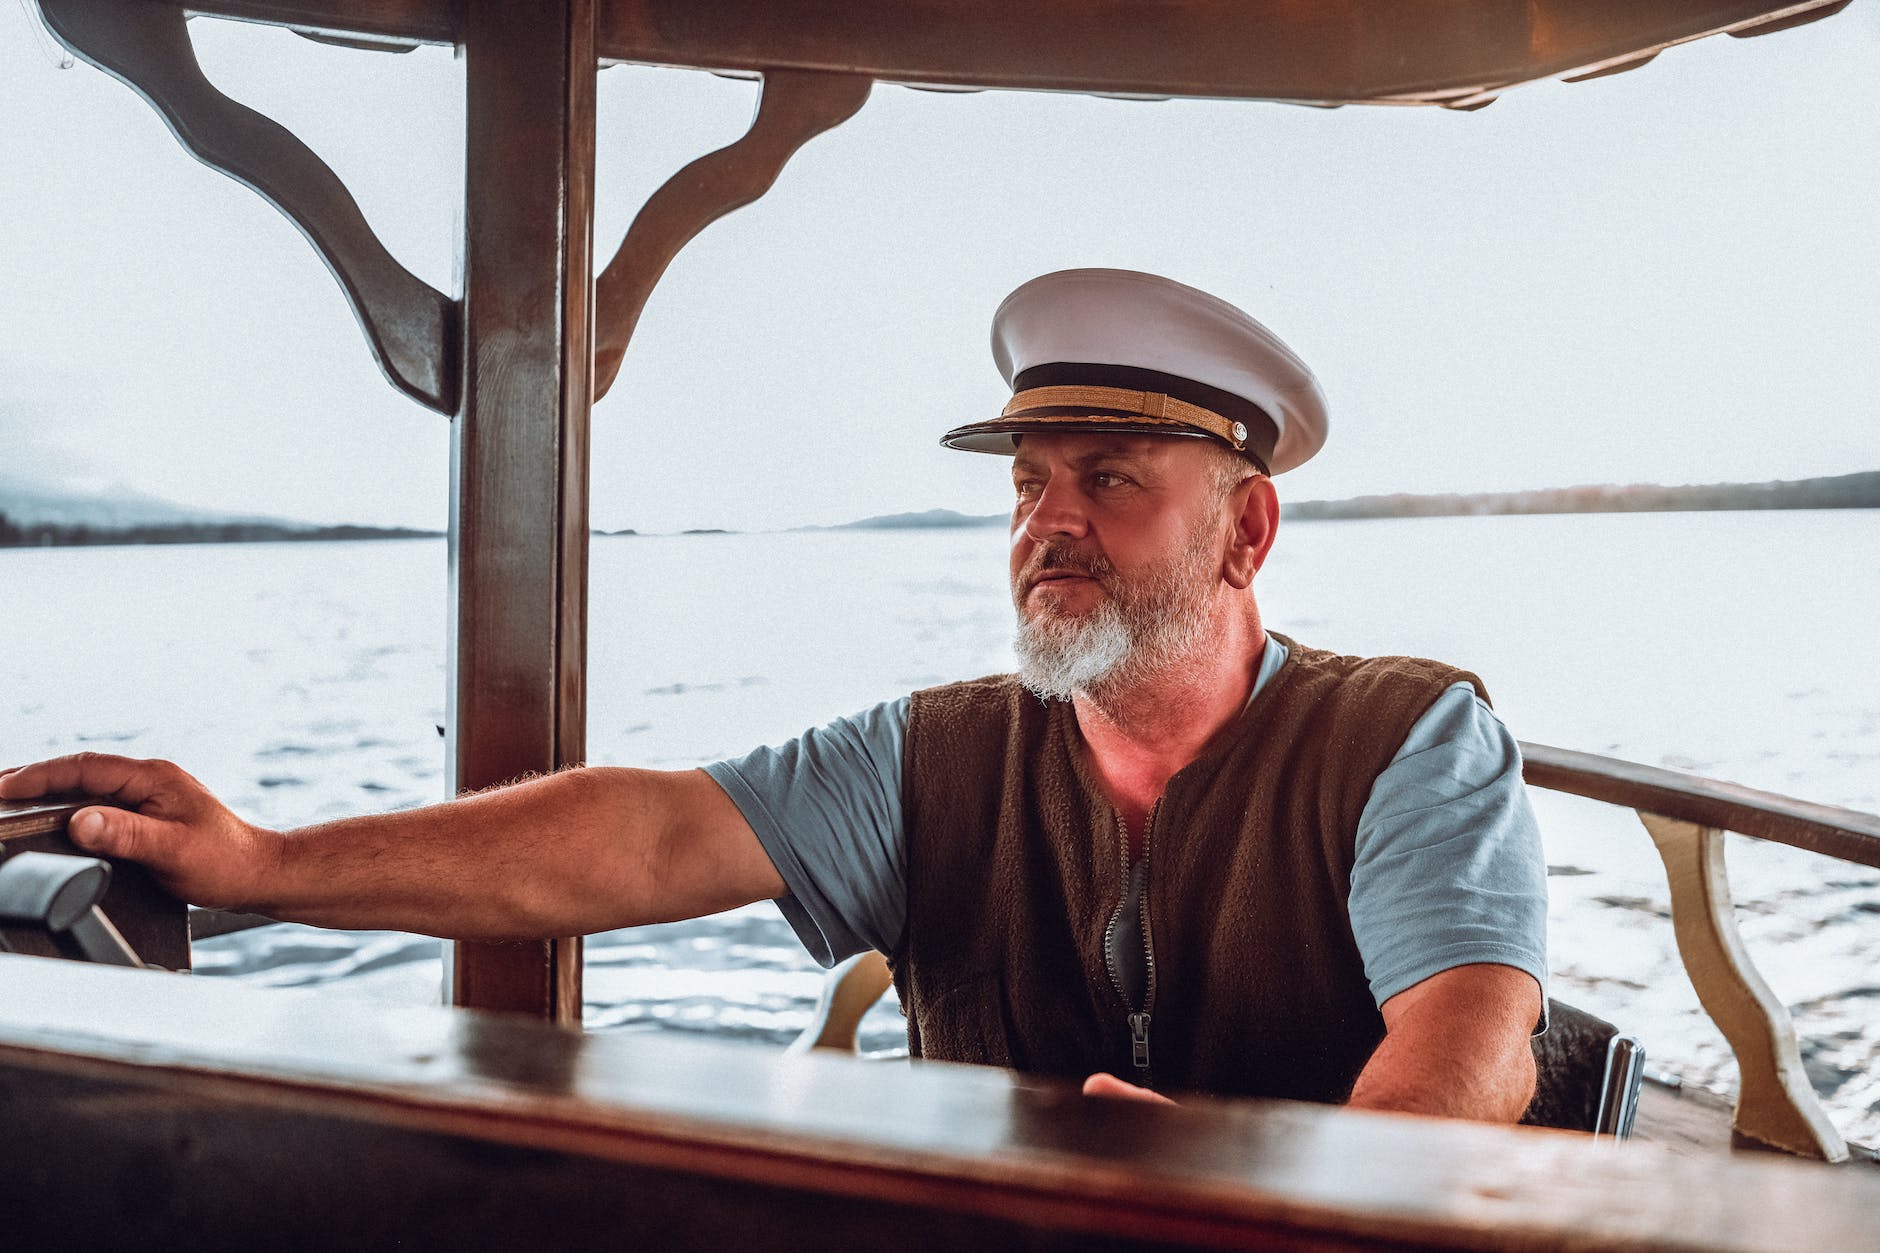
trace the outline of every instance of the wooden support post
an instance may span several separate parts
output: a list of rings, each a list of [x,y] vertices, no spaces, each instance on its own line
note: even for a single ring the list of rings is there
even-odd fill
[[[1736,928],[1724,857],[1723,831],[1642,811],[1638,813],[1665,863],[1670,890],[1673,923],[1680,954],[1701,1004],[1731,1046],[1739,1066],[1739,1092],[1733,1124],[1737,1135],[1797,1155],[1839,1162],[1849,1157],[1845,1141],[1823,1110],[1803,1068],[1791,1017],[1752,963]]]
[[[470,791],[582,761],[585,751],[585,662],[589,433],[592,394],[592,222],[595,121],[595,0],[533,0],[525,5],[473,0],[463,7],[460,50],[466,64],[467,140],[461,397],[453,438],[450,576],[457,607],[451,644],[454,678],[448,722],[455,788]],[[568,938],[545,942],[455,945],[449,967],[449,999],[457,1005],[525,1013],[576,1026],[581,1012],[580,940]]]

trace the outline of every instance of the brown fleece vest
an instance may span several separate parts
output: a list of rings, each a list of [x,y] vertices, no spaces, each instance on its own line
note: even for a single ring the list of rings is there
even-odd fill
[[[1230,729],[1170,781],[1150,821],[1147,854],[1149,1077],[1157,1089],[1341,1101],[1384,1032],[1346,916],[1356,827],[1372,785],[1417,719],[1449,684],[1475,676],[1421,658],[1348,658],[1287,642],[1290,656]],[[1079,1078],[1103,1070],[1139,1083],[1126,1004],[1105,959],[1105,935],[1127,884],[1124,826],[1083,762],[1074,714],[1068,702],[1038,700],[1007,675],[917,692],[911,700],[906,748],[907,926],[891,962],[914,1055]]]

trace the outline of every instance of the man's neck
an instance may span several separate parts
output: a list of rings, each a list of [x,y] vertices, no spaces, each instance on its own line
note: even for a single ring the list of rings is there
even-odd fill
[[[1249,700],[1260,666],[1266,639],[1257,610],[1249,605],[1246,612],[1233,614],[1203,651],[1183,664],[1137,680],[1121,690],[1077,694],[1072,700],[1087,760],[1108,798],[1123,816],[1135,842],[1142,838],[1147,817],[1171,777],[1199,756],[1210,742],[1237,719]]]

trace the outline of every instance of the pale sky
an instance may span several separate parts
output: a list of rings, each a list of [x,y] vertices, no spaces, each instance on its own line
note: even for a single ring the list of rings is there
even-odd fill
[[[1143,103],[1017,93],[935,94],[879,85],[860,116],[802,151],[764,201],[709,228],[674,264],[648,309],[619,384],[595,412],[593,521],[605,529],[766,528],[941,506],[985,514],[1007,507],[1003,462],[937,447],[940,431],[994,413],[1006,397],[986,346],[989,315],[1008,289],[1047,269],[1098,264],[1156,271],[1220,294],[1269,324],[1315,369],[1331,401],[1331,441],[1317,460],[1280,480],[1283,499],[1398,491],[1497,490],[1593,482],[1762,480],[1880,469],[1880,0],[1860,0],[1840,16],[1782,36],[1676,47],[1636,74],[1518,89],[1480,113],[1203,102]],[[83,485],[123,484],[223,511],[442,528],[446,520],[448,423],[384,383],[335,283],[294,227],[252,193],[191,160],[131,91],[83,64],[63,70],[29,3],[0,2],[0,472]],[[281,31],[198,19],[191,30],[217,85],[295,130],[339,171],[394,254],[430,282],[451,292],[462,166],[461,68],[444,49],[394,56],[322,47]],[[602,74],[597,253],[609,257],[638,204],[671,170],[742,132],[756,85],[697,73],[616,67]]]

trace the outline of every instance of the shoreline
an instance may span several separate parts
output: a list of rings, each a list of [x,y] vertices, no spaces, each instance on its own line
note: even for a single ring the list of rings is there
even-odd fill
[[[1880,509],[1880,470],[1836,476],[1767,482],[1666,486],[1646,484],[1585,486],[1490,493],[1392,494],[1282,503],[1281,519],[1290,522],[1450,517],[1552,516],[1586,514]],[[230,543],[311,542],[445,538],[447,532],[415,528],[337,524],[321,526],[262,520],[202,520],[124,525],[43,521],[16,523],[0,507],[0,549]],[[695,527],[669,533],[592,529],[591,537],[682,537],[754,534],[955,530],[1008,525],[1009,514],[970,515],[938,508],[870,517],[847,523],[799,526],[749,532],[713,527]]]
[[[146,534],[151,528],[129,528],[119,531],[96,528],[76,528],[83,536],[50,538],[36,533],[27,538],[0,535],[0,552],[80,548],[197,546],[284,543],[433,541],[447,539],[447,532],[336,526],[308,531],[226,534],[230,531],[252,532],[246,527],[165,528],[163,535]],[[1577,508],[1527,508],[1385,511],[1359,510],[1298,511],[1282,508],[1281,521],[1292,523],[1431,520],[1453,518],[1504,518],[1549,516],[1692,513],[1835,512],[1880,509],[1880,503],[1833,505],[1810,504]],[[1005,514],[959,522],[814,525],[767,531],[742,531],[723,529],[691,529],[674,532],[591,531],[591,539],[687,539],[789,534],[942,532],[1007,526],[1009,519]],[[1305,505],[1349,502],[1300,502]]]

